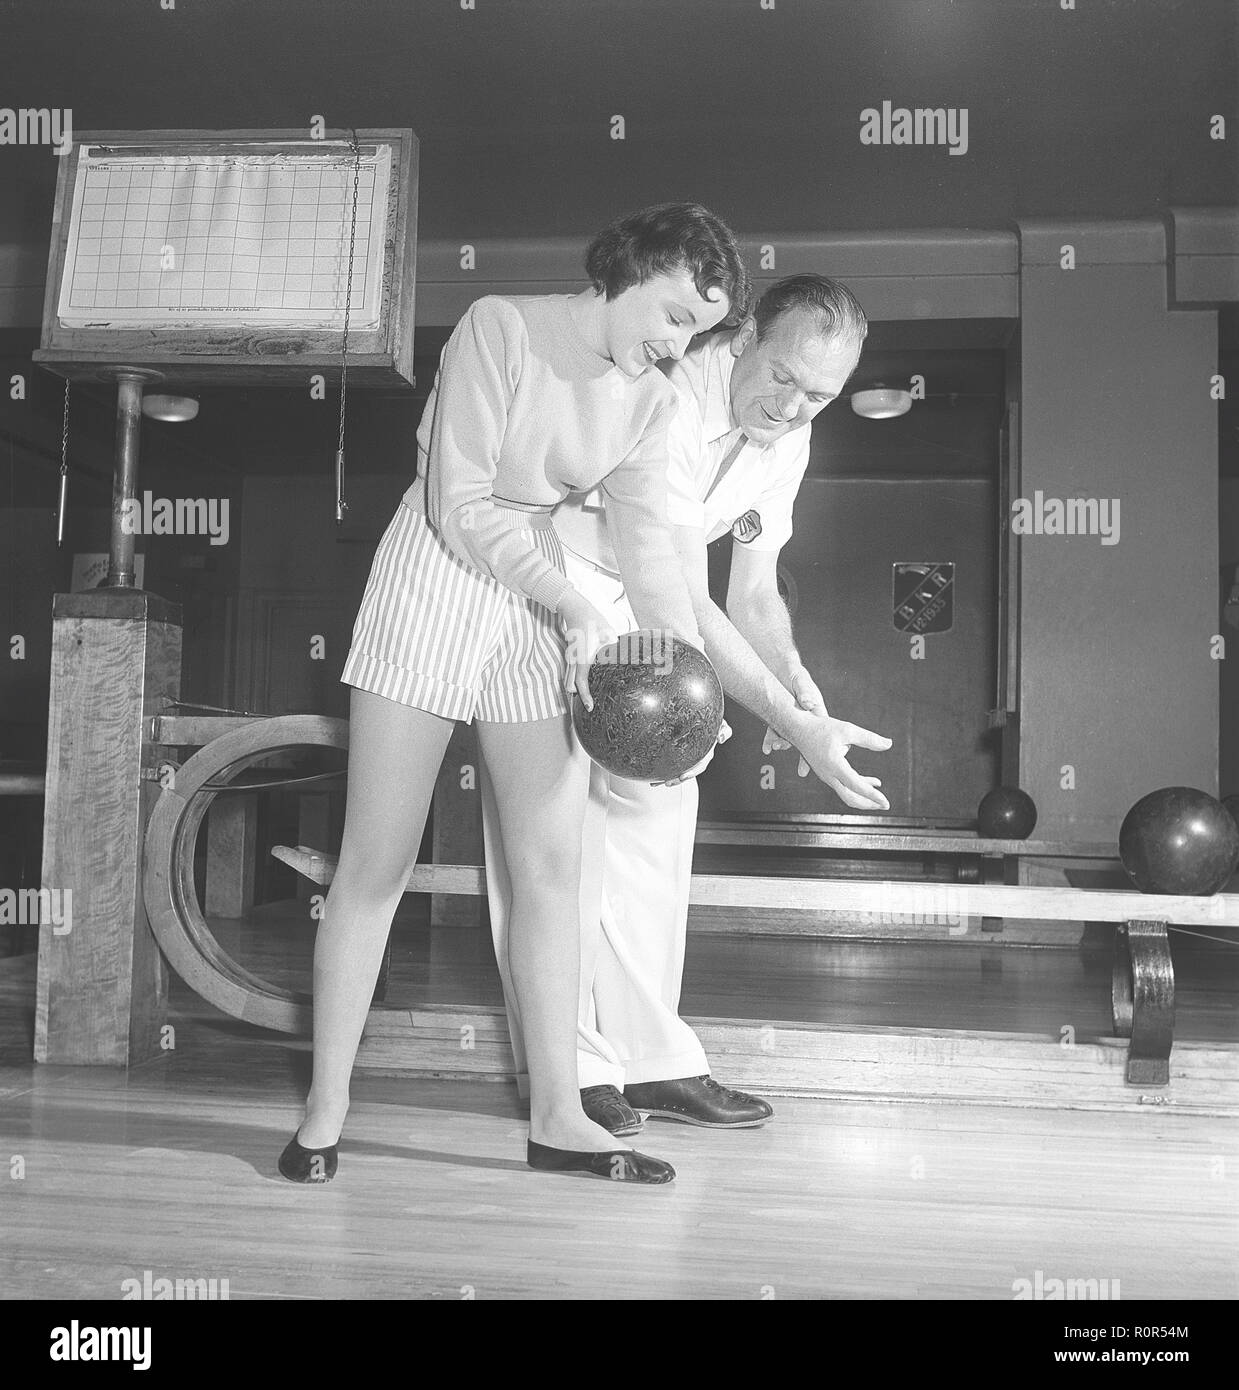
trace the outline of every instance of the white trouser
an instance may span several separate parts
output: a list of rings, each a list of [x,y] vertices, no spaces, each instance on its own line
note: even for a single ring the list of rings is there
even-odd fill
[[[581,900],[581,986],[578,1025],[579,1086],[632,1084],[707,1074],[710,1068],[696,1034],[678,1017],[698,798],[695,778],[675,787],[656,787],[612,776],[591,762],[590,796],[583,829]],[[483,766],[481,778],[486,869],[492,932],[503,985],[521,1095],[527,1094],[528,1082],[524,1046],[513,1003],[506,939],[511,893],[491,784]],[[573,585],[623,633],[638,626],[619,579],[565,550],[566,573]]]

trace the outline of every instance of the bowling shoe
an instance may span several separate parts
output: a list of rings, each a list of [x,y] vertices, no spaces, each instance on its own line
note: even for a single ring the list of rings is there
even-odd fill
[[[772,1107],[760,1098],[721,1086],[709,1075],[626,1086],[623,1097],[633,1109],[648,1115],[711,1128],[758,1127],[773,1115]]]
[[[588,1118],[614,1135],[621,1136],[638,1133],[643,1127],[643,1122],[614,1085],[597,1085],[581,1089],[581,1101],[584,1112]]]
[[[301,1146],[295,1134],[279,1158],[278,1165],[281,1175],[290,1181],[306,1184],[324,1184],[332,1180],[336,1174],[338,1165],[337,1144],[316,1149],[308,1149]]]
[[[527,1161],[529,1166],[540,1171],[563,1172],[585,1172],[599,1177],[636,1184],[659,1185],[671,1182],[675,1177],[675,1170],[670,1164],[634,1150],[598,1151],[573,1151],[563,1150],[528,1140]]]

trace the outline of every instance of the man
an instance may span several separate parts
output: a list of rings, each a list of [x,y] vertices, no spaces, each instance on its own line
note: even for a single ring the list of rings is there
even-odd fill
[[[849,746],[889,749],[890,740],[828,715],[822,695],[796,652],[789,615],[777,591],[777,555],[792,533],[793,503],[808,462],[811,420],[841,392],[857,363],[868,327],[861,306],[843,286],[822,276],[800,274],[774,284],[739,328],[697,344],[666,370],[681,399],[669,443],[668,511],[704,645],[727,693],[769,723],[766,748],[794,745],[810,768],[852,808],[889,809],[876,778],[858,775],[846,762]],[[698,796],[695,778],[655,788],[615,777],[594,765],[584,840],[578,1065],[583,1105],[590,1118],[617,1134],[635,1134],[644,1124],[639,1112],[717,1129],[760,1125],[773,1114],[768,1102],[715,1083],[698,1039],[678,1015]],[[621,633],[637,626],[623,591],[599,493],[567,499],[555,512],[555,527],[565,547],[568,577]],[[520,1072],[523,1050],[505,965],[507,878],[488,779],[482,776],[484,829],[492,925]],[[707,587],[706,545],[730,530],[735,538],[725,614],[711,599]]]

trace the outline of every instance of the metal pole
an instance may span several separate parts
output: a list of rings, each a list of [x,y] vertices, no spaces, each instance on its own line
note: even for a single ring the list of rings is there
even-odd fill
[[[143,376],[123,374],[117,377],[117,407],[115,445],[116,459],[114,474],[109,565],[105,587],[135,588],[135,532],[123,526],[126,504],[136,497],[138,470]]]

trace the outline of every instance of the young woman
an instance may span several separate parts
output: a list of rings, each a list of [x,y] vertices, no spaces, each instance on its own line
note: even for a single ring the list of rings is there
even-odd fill
[[[379,545],[342,676],[352,689],[346,820],[339,863],[318,932],[314,968],[314,1071],[304,1121],[280,1158],[280,1172],[294,1182],[326,1182],[337,1170],[337,1142],[348,1108],[350,1076],[391,920],[416,859],[438,769],[455,721],[477,719],[480,750],[492,780],[513,894],[508,938],[511,976],[526,1046],[530,1086],[529,1165],[539,1169],[584,1171],[645,1184],[670,1181],[671,1166],[621,1145],[581,1109],[576,1057],[579,972],[580,830],[587,798],[588,762],[570,728],[568,693],[574,685],[588,703],[587,661],[613,634],[606,620],[566,579],[550,512],[569,491],[604,488],[609,527],[632,606],[641,624],[701,644],[665,514],[665,435],[676,397],[655,363],[682,355],[692,337],[746,311],[749,285],[733,234],[714,214],[694,204],[665,204],[619,219],[592,241],[585,260],[591,287],[576,295],[488,296],[472,304],[446,345],[418,433],[417,475]]]

